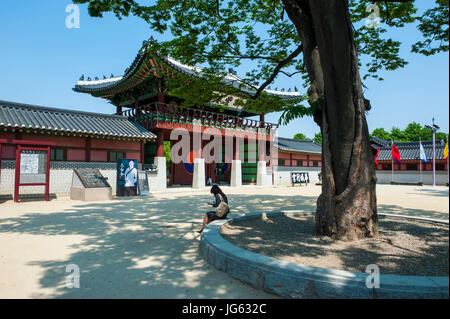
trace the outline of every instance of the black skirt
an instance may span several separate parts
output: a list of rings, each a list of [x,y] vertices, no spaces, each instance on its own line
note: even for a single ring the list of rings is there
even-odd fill
[[[208,213],[207,211],[208,220],[211,222],[215,220],[226,219],[228,214],[227,212],[224,216],[220,217],[217,216],[215,211],[209,211]]]

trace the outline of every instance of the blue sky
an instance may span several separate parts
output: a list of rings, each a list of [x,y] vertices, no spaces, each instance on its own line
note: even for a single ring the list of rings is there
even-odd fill
[[[0,9],[0,100],[12,101],[54,107],[105,113],[113,113],[115,108],[105,101],[85,94],[76,93],[72,89],[82,73],[92,78],[113,75],[122,75],[124,70],[131,64],[143,41],[152,34],[145,22],[134,17],[118,20],[111,14],[107,14],[103,19],[92,18],[88,15],[86,5],[81,5],[80,29],[68,29],[65,25],[67,14],[65,10],[70,1],[62,0],[3,0]],[[388,130],[393,126],[403,128],[409,123],[415,121],[423,124],[429,124],[434,116],[442,131],[449,132],[449,58],[448,53],[427,57],[410,53],[410,45],[416,41],[418,34],[414,27],[410,27],[396,32],[393,37],[402,41],[401,55],[410,63],[403,69],[380,73],[385,81],[369,80],[364,82],[368,88],[365,92],[366,98],[370,99],[373,107],[368,116],[369,131],[382,126]],[[296,119],[288,125],[280,128],[279,135],[285,137],[291,137],[299,131],[312,138],[319,129],[311,118]],[[300,79],[280,78],[271,87],[286,88],[301,87]],[[280,113],[273,113],[266,116],[266,121],[276,123]],[[418,0],[418,5],[421,9],[428,0]]]

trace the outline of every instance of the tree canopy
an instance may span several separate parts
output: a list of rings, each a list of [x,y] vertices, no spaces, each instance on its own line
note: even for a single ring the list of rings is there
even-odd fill
[[[323,133],[320,132],[316,133],[313,140],[315,140],[313,141],[319,144],[322,144],[322,134]]]
[[[298,133],[294,135],[293,139],[302,140],[310,140],[307,136],[302,133]]]
[[[321,132],[317,132],[319,133],[316,133],[313,139],[312,139],[315,143],[322,144],[322,136]],[[306,136],[302,133],[298,133],[294,135],[293,139],[304,140],[312,140]]]
[[[397,127],[393,127],[389,132],[382,128],[377,128],[373,130],[371,135],[388,141],[392,140],[400,142],[408,142],[419,141],[419,139],[426,140],[432,140],[432,131],[424,126],[416,122],[412,122],[403,130]],[[447,139],[447,134],[443,132],[436,132],[436,140],[443,139]]]
[[[191,80],[187,85],[184,79],[177,79],[185,85],[180,85],[175,78],[172,88],[177,95],[185,98],[186,104],[200,104],[206,101],[218,100],[228,95],[237,95],[243,97],[238,102],[248,108],[264,112],[284,110],[281,121],[287,122],[297,117],[312,115],[321,104],[311,100],[306,104],[301,102],[308,99],[305,91],[302,99],[286,102],[263,92],[280,76],[296,79],[296,85],[306,87],[310,86],[302,55],[303,46],[297,30],[285,13],[285,1],[277,0],[236,0],[232,1],[212,0],[156,0],[147,5],[135,0],[72,0],[76,3],[88,3],[89,14],[94,17],[101,17],[108,12],[114,13],[119,19],[132,15],[143,18],[155,33],[171,33],[172,37],[169,41],[151,41],[152,49],[191,65],[200,65],[206,68],[200,81]],[[441,0],[429,1],[429,9],[419,16],[414,1],[385,1],[349,0],[349,8],[354,29],[354,35],[360,61],[365,61],[363,80],[369,77],[381,79],[378,75],[380,70],[395,70],[403,67],[408,63],[399,53],[400,39],[394,39],[389,33],[389,28],[402,28],[409,24],[416,23],[418,35],[423,38],[412,46],[412,52],[428,55],[448,51],[448,1]],[[221,78],[227,72],[229,67],[239,68],[245,63],[247,69],[245,74],[239,74],[243,81],[240,88],[224,88]],[[375,11],[379,12],[380,23],[378,28],[367,26],[366,21]],[[372,2],[377,2],[375,10]]]

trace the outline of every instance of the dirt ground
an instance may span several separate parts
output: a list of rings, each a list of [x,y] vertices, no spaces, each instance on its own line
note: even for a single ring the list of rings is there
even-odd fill
[[[305,265],[358,272],[365,272],[367,266],[375,264],[379,267],[380,273],[387,274],[429,276],[449,276],[449,226],[381,216],[379,224],[379,238],[362,240],[353,242],[336,241],[326,236],[319,236],[316,232],[315,227],[314,216],[310,215],[288,217],[283,215],[277,216],[262,216],[262,218],[238,221],[225,225],[221,230],[222,236],[235,245],[250,251],[283,260]]]
[[[213,199],[208,189],[198,190],[179,188],[146,197],[130,198],[116,198],[110,201],[88,203],[61,198],[46,202],[23,202],[18,204],[8,201],[0,204],[0,298],[233,298],[271,298],[275,297],[252,288],[209,266],[198,254],[199,237],[198,230],[204,215],[210,208],[207,204]],[[320,187],[316,186],[262,188],[254,186],[245,186],[238,188],[222,187],[229,199],[231,210],[230,219],[237,213],[261,212],[301,209],[314,211],[317,197],[320,193]],[[447,219],[449,214],[448,188],[441,188],[380,185],[377,189],[379,211]],[[66,271],[68,265],[78,265],[80,272],[80,288],[67,288],[65,282],[70,272]]]

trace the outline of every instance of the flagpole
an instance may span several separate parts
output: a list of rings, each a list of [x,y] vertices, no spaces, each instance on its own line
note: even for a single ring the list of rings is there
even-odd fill
[[[449,186],[450,184],[450,179],[449,164],[449,158],[447,153],[447,173],[448,173],[447,176],[447,186]],[[449,138],[447,134],[447,151],[448,153],[448,142]]]
[[[433,120],[433,131],[432,129],[433,135],[433,187],[437,186],[436,185],[436,177],[435,160],[436,156],[435,141],[435,133],[436,129],[434,123],[434,117]]]
[[[421,137],[419,137],[419,159],[420,175],[420,183],[423,184],[422,169],[422,161],[420,153],[421,155]]]
[[[393,154],[393,139],[391,139],[391,160],[392,170],[391,183],[395,182],[394,181],[394,169]]]

